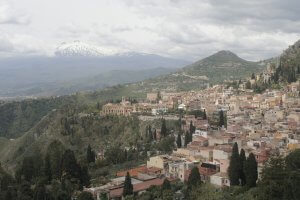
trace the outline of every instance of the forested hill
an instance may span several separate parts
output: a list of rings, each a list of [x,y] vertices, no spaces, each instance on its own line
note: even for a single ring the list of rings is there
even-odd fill
[[[0,137],[13,138],[18,137],[22,135],[30,129],[37,123],[42,119],[42,117],[49,113],[50,111],[59,107],[64,103],[69,104],[71,103],[71,98],[46,98],[42,99],[32,100],[17,101],[6,103],[0,104]]]
[[[299,79],[300,71],[300,40],[297,41],[297,42],[284,51],[282,55],[280,56],[279,65],[277,69],[276,70],[274,77],[273,77],[275,82],[288,82],[290,83],[295,81]]]
[[[93,92],[80,92],[72,95],[62,96],[60,97],[42,98],[32,100],[28,100],[7,102],[0,102],[0,138],[3,137],[10,139],[20,137],[32,128],[45,116],[54,110],[62,108],[67,106],[75,108],[88,109],[95,106],[98,102],[99,106],[108,101],[116,99],[121,99],[122,96],[130,96],[135,98],[139,98],[141,94],[144,98],[144,93],[136,92],[131,85],[119,85]]]

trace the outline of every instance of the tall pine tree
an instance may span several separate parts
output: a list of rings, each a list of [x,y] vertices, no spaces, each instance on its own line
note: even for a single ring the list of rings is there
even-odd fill
[[[95,154],[92,150],[90,145],[88,145],[87,152],[87,161],[88,163],[95,162]]]
[[[232,154],[230,159],[230,163],[228,169],[228,175],[230,180],[230,184],[233,185],[239,185],[240,182],[239,182],[241,166],[240,165],[240,160],[238,148],[238,144],[236,143],[234,143],[232,151]]]
[[[123,196],[126,197],[128,195],[132,195],[133,193],[133,186],[131,182],[131,177],[128,171],[125,178],[123,193]]]
[[[250,153],[246,161],[244,166],[244,170],[246,178],[246,185],[249,187],[254,187],[256,186],[256,182],[258,178],[257,162],[253,153]]]
[[[191,171],[191,173],[188,178],[187,185],[188,185],[188,189],[192,189],[192,188],[197,186],[201,184],[201,178],[198,167],[194,167]]]
[[[177,144],[177,148],[181,148],[182,146],[181,133],[179,133],[177,137],[176,144]]]
[[[166,121],[163,117],[162,122],[161,131],[161,135],[162,137],[166,137],[167,135],[167,130],[168,132],[166,125]]]
[[[194,133],[196,128],[194,127],[196,126],[194,126],[192,121],[190,121],[190,126],[189,130],[190,134],[193,134]]]
[[[241,149],[240,154],[240,176],[241,184],[243,187],[246,183],[246,179],[244,171],[244,165],[246,161],[246,158],[244,149]]]
[[[221,110],[219,112],[219,126],[222,127],[222,126],[226,127],[225,124],[225,119],[224,112],[225,111]]]
[[[50,183],[52,180],[52,173],[51,168],[50,157],[48,153],[45,158],[44,167],[44,174],[46,178],[48,183]]]
[[[165,177],[163,184],[162,183],[162,188],[163,192],[165,190],[170,190],[171,189],[171,185],[169,180],[166,178]]]
[[[203,119],[206,120],[207,119],[206,110],[204,108],[203,115]]]

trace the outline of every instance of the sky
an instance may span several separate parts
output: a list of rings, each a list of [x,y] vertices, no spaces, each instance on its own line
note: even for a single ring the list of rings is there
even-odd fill
[[[221,50],[230,50],[246,60],[261,60],[277,56],[290,45],[300,39],[300,0],[294,0],[156,0],[0,0],[0,56],[54,55],[55,49],[63,42],[71,42],[77,40],[94,45],[106,50],[123,51],[132,51],[157,54],[170,57],[194,61],[210,55]]]

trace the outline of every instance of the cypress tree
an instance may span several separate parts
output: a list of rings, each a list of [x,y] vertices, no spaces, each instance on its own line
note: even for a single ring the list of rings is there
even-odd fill
[[[161,133],[162,136],[165,137],[167,136],[167,130],[166,123],[165,119],[162,119]]]
[[[186,147],[188,144],[189,143],[192,141],[191,137],[192,139],[190,132],[187,131],[185,135],[185,141],[184,146]]]
[[[220,127],[225,126],[225,124],[224,113],[222,109],[220,112],[219,110],[219,125]]]
[[[165,178],[163,183],[162,186],[162,190],[170,190],[171,189],[171,185],[168,179],[166,178]]]
[[[245,84],[246,89],[251,89],[251,82],[249,80],[246,82],[246,86]]]
[[[49,184],[52,180],[52,173],[51,168],[50,157],[48,153],[45,158],[44,170],[44,174]]]
[[[80,174],[79,178],[82,185],[87,187],[90,186],[90,176],[88,171],[88,167],[87,166],[83,166],[81,167],[80,168]]]
[[[240,159],[238,150],[238,146],[235,142],[232,150],[232,154],[230,159],[230,163],[228,169],[228,175],[230,180],[230,184],[233,185],[239,185],[240,171],[241,170],[240,163]]]
[[[85,192],[80,193],[79,197],[78,195],[78,200],[94,200],[93,195],[89,192],[83,191]]]
[[[190,134],[193,134],[195,131],[195,126],[194,128],[193,123],[194,122],[190,121],[190,127],[189,131],[190,129]]]
[[[87,152],[87,161],[88,163],[95,162],[95,154],[92,150],[90,145],[88,145]]]
[[[156,129],[154,129],[153,136],[153,138],[156,142],[157,138]]]
[[[80,174],[80,166],[78,164],[73,151],[68,149],[69,150],[66,150],[62,158],[61,167],[62,165],[62,175],[67,177],[68,178],[79,178]]]
[[[201,184],[201,178],[198,167],[194,167],[191,171],[191,174],[189,175],[187,185],[188,185],[188,189],[192,189],[190,188],[197,186]]]
[[[204,110],[203,115],[203,119],[206,120],[207,119],[206,110]]]
[[[46,185],[38,185],[35,190],[34,194],[34,198],[32,199],[37,200],[51,200],[52,198],[50,194],[47,190],[45,186]]]
[[[33,199],[33,197],[34,195],[32,190],[31,187],[30,183],[26,181],[25,181],[19,186],[18,193],[18,198],[16,199],[20,200],[27,199],[25,200]]]
[[[132,195],[133,193],[133,186],[131,182],[131,177],[128,171],[125,178],[125,179],[123,191],[123,196],[126,197],[128,195]]]
[[[153,141],[153,135],[152,130],[150,124],[148,127],[148,140],[149,142]]]
[[[246,179],[246,185],[249,187],[254,187],[256,186],[256,182],[258,178],[257,163],[257,162],[253,153],[250,153],[248,158],[247,159],[245,163],[244,168]]]
[[[246,183],[246,179],[244,171],[244,163],[246,162],[246,158],[244,149],[241,149],[240,154],[240,174],[241,184],[243,187]]]
[[[177,142],[176,140],[177,145],[177,148],[181,148],[182,146],[181,133],[179,133],[177,137]]]

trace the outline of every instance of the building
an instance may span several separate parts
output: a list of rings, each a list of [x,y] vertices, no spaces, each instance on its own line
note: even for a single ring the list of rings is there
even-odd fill
[[[118,104],[114,104],[110,103],[106,104],[102,107],[102,111],[101,114],[104,115],[115,115],[130,116],[134,109],[134,108],[129,101],[126,101],[125,98],[122,98],[122,102]]]
[[[230,186],[230,181],[228,176],[227,173],[222,172],[218,172],[220,173],[215,174],[210,177],[210,183],[214,185],[219,187],[223,187]]]
[[[159,96],[158,93],[147,93],[147,100],[151,102],[156,102],[157,101]]]

